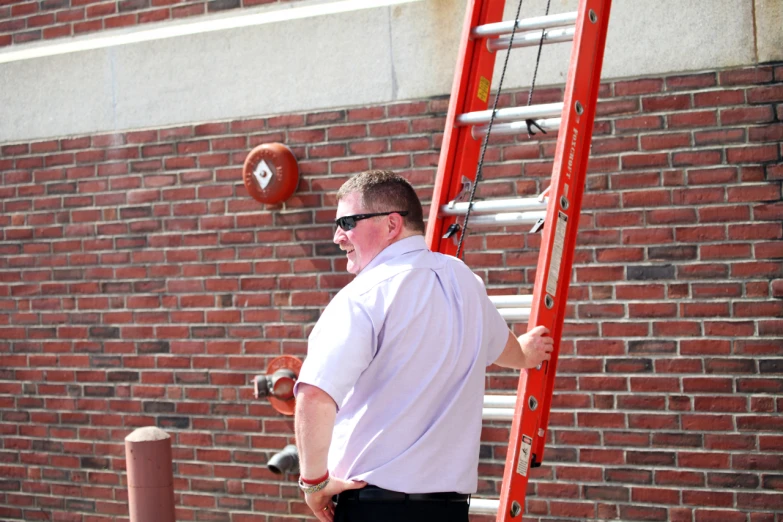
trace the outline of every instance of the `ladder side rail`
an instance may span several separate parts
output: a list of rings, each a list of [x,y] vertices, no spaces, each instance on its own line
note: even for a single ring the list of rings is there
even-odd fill
[[[440,216],[440,208],[458,195],[462,187],[461,180],[463,175],[474,182],[482,141],[472,138],[470,127],[458,126],[456,120],[462,113],[487,110],[496,55],[486,49],[486,38],[476,38],[471,35],[473,27],[502,20],[505,0],[471,0],[467,7],[443,139],[426,232],[426,240],[430,250],[452,255],[456,254],[456,247],[451,239],[442,239],[443,234],[453,222],[461,222],[461,217]]]
[[[561,337],[576,238],[598,89],[611,0],[583,0],[580,5],[564,100],[561,130],[557,141],[552,181],[536,276],[529,328],[541,325],[548,327],[555,342],[555,350],[550,361],[539,368],[521,372],[503,479],[497,522],[519,522],[525,507],[525,496],[532,465],[540,464],[547,431],[540,429],[542,417],[547,421]],[[589,20],[591,9],[597,16],[596,23]],[[560,197],[565,197],[569,203],[565,209]],[[582,113],[577,115],[576,104],[578,100]]]
[[[605,0],[596,13],[600,18],[597,24],[595,42],[592,48],[584,51],[593,57],[593,63],[585,61],[585,65],[590,67],[589,81],[583,86],[579,86],[573,95],[577,97],[583,95],[589,100],[585,107],[582,126],[583,142],[577,148],[574,160],[574,186],[580,188],[574,192],[571,204],[573,208],[573,228],[569,229],[570,235],[566,240],[569,244],[562,264],[560,282],[562,288],[558,288],[558,293],[563,298],[561,318],[557,325],[556,337],[559,345],[563,329],[567,296],[572,276],[572,269],[575,252],[590,153],[600,82],[611,8],[611,0]],[[549,423],[552,395],[553,395],[557,360],[551,370],[547,373],[539,428],[547,432]],[[547,437],[538,437],[532,451],[538,456],[538,463],[542,462]],[[576,72],[575,77],[581,77]]]

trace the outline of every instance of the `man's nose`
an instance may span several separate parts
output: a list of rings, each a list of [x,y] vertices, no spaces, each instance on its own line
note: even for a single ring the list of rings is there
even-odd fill
[[[333,243],[338,244],[344,240],[345,238],[345,232],[338,226],[335,231],[333,238]]]

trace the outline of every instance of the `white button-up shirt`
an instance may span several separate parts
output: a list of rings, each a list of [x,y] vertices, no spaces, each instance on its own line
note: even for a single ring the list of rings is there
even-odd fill
[[[482,281],[458,259],[429,251],[422,235],[399,240],[382,251],[329,304],[309,337],[308,354],[297,380],[320,388],[335,400],[338,411],[327,463],[331,474],[339,478],[362,480],[383,488],[410,493],[449,491],[468,493],[476,492],[485,369],[500,356],[510,333],[505,322],[488,297]]]

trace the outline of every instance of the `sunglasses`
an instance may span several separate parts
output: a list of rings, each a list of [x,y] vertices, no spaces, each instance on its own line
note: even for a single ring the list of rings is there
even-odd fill
[[[392,211],[388,212],[372,213],[345,216],[341,217],[335,220],[335,224],[340,228],[346,232],[354,229],[359,221],[378,216],[384,216],[396,213],[402,216],[406,216],[409,211]]]

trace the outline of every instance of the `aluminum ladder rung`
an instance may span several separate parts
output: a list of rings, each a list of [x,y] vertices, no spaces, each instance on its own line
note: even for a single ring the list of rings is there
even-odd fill
[[[494,515],[498,512],[500,501],[497,499],[488,499],[471,497],[469,505],[469,514],[477,514]]]
[[[531,225],[536,223],[539,219],[543,219],[547,215],[545,211],[515,212],[491,214],[478,215],[470,219],[469,224],[477,226],[497,226],[520,225]]]
[[[507,421],[509,422],[513,420],[514,410],[513,408],[482,408],[482,419],[486,421]]]
[[[493,124],[492,129],[492,133],[496,135],[511,135],[525,133],[529,130],[525,121],[517,121],[519,122]],[[548,118],[534,121],[536,124],[547,132],[559,130],[561,123],[561,118]],[[488,126],[473,126],[471,133],[473,138],[478,139],[486,135]],[[537,133],[539,129],[532,129]]]
[[[498,311],[503,318],[507,321],[527,321],[530,317],[531,312],[531,308],[498,308]]]
[[[516,404],[517,396],[515,395],[485,395],[484,397],[483,404],[484,408],[514,408]]]
[[[485,395],[483,400],[482,419],[489,421],[512,421],[517,398],[515,395]]]
[[[569,12],[546,16],[541,16],[518,20],[510,20],[482,25],[474,28],[471,33],[475,37],[479,37],[494,36],[511,33],[516,23],[517,30],[526,31],[538,29],[544,29],[575,24],[576,23],[578,11]]]
[[[541,42],[542,31],[544,35],[543,44],[548,44],[572,41],[575,34],[575,27],[569,27],[567,28],[557,28],[545,30],[540,30],[524,33],[514,35],[514,40],[511,46],[513,48],[536,46]],[[487,40],[487,49],[492,52],[507,49],[509,45],[510,36],[502,36],[500,37]]]
[[[490,300],[498,309],[504,308],[527,307],[532,307],[533,297],[531,293],[527,295],[505,295],[489,296]]]
[[[563,102],[553,103],[516,107],[503,108],[496,111],[494,122],[502,122],[523,120],[530,119],[551,118],[561,116],[563,108]],[[492,110],[486,110],[462,114],[456,118],[457,125],[474,125],[488,123],[492,115]]]
[[[541,201],[534,196],[533,198],[515,198],[497,199],[482,201],[474,201],[471,212],[476,214],[506,212],[545,211],[547,207],[547,200]],[[458,202],[460,203],[446,204],[441,207],[441,216],[465,215],[468,208],[468,202]]]

